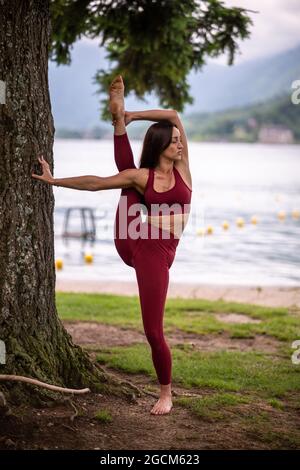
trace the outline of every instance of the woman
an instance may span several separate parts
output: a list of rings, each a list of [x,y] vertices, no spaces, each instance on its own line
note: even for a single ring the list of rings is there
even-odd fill
[[[175,110],[159,110],[136,112],[125,112],[124,103],[124,86],[122,77],[118,76],[112,83],[110,89],[110,107],[114,128],[114,143],[115,159],[119,173],[109,177],[85,176],[55,179],[51,174],[48,163],[42,157],[38,158],[43,170],[42,175],[31,174],[33,177],[50,184],[74,189],[95,191],[118,188],[122,189],[115,222],[115,243],[118,253],[125,263],[135,269],[138,284],[144,329],[148,341],[151,347],[153,363],[160,383],[160,398],[151,410],[151,414],[168,414],[172,408],[171,375],[172,360],[170,350],[165,340],[163,330],[163,318],[169,280],[169,269],[173,262],[180,235],[187,221],[190,206],[192,181],[189,166],[187,140],[182,124]],[[144,141],[140,164],[140,168],[136,168],[126,131],[126,125],[135,120],[144,120],[157,121],[147,131]],[[143,206],[147,213],[146,221],[142,223],[141,210]]]

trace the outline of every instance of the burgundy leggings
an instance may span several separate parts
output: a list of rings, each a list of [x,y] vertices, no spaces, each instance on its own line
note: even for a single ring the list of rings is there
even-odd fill
[[[134,219],[142,235],[134,240],[129,236],[120,239],[120,227],[124,222],[122,216],[124,210],[128,211],[131,205],[143,203],[143,196],[133,188],[121,190],[121,196],[116,215],[115,224],[115,246],[120,256],[125,263],[135,269],[138,284],[144,331],[151,348],[153,362],[160,384],[165,385],[170,384],[172,363],[170,350],[165,340],[163,332],[163,316],[169,281],[169,269],[172,265],[179,240],[172,236],[167,239],[157,239],[163,230],[157,229],[156,239],[152,237],[145,238],[145,234],[155,233],[148,222],[142,222],[141,214],[138,210],[135,215],[127,216],[125,231]],[[114,136],[114,144],[115,160],[119,171],[135,167],[133,156],[127,134]]]

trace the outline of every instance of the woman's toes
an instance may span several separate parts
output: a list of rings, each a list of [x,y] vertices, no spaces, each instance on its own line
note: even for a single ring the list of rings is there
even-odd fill
[[[160,415],[169,414],[173,406],[172,402],[168,399],[160,399],[153,407],[151,411],[151,414]]]

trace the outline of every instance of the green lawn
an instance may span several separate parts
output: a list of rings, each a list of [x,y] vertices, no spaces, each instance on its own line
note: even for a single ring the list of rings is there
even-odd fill
[[[264,442],[272,444],[274,448],[280,447],[282,443],[288,448],[300,447],[300,436],[294,416],[299,416],[300,404],[300,365],[292,364],[291,357],[293,350],[291,346],[293,341],[300,338],[300,318],[298,314],[286,308],[271,308],[230,302],[187,299],[168,299],[166,307],[164,322],[166,335],[174,330],[201,335],[210,335],[210,339],[225,334],[234,341],[238,338],[252,338],[259,334],[272,338],[278,345],[276,353],[261,351],[217,350],[212,352],[197,350],[182,339],[178,345],[172,346],[172,378],[173,384],[198,393],[200,397],[176,398],[178,404],[187,407],[201,419],[226,420],[234,419],[245,432],[253,433]],[[96,321],[100,323],[134,329],[143,332],[140,310],[139,299],[135,297],[109,295],[57,293],[57,306],[60,318],[64,320]],[[142,373],[152,378],[155,385],[157,383],[151,357],[150,348],[145,338],[145,343],[106,348],[98,346],[97,360],[111,368],[125,371],[130,374]],[[223,322],[216,318],[216,314],[236,313],[260,320],[260,323],[231,324]]]
[[[288,308],[274,308],[229,302],[188,299],[169,299],[167,302],[164,322],[166,334],[176,328],[186,332],[201,334],[219,334],[226,331],[233,337],[250,338],[258,334],[269,335],[281,341],[291,342],[300,337],[300,327],[299,316],[289,313]],[[102,323],[124,327],[131,327],[143,332],[139,301],[137,297],[120,296],[104,294],[84,294],[56,293],[57,307],[61,318],[65,320],[96,321]],[[223,323],[215,318],[214,313],[235,313],[244,314],[262,321],[258,324],[229,324]]]

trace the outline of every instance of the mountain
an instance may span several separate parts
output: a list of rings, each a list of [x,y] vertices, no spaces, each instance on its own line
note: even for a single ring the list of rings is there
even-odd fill
[[[193,106],[186,106],[186,112],[213,111],[253,104],[291,91],[291,83],[295,80],[300,78],[300,46],[270,57],[248,61],[234,66],[224,66],[213,64],[208,65],[202,73],[191,72],[189,81],[194,99]]]
[[[296,105],[292,103],[290,94],[285,94],[256,104],[213,112],[192,113],[182,117],[184,125],[189,141],[238,142],[246,142],[251,143],[255,142],[278,143],[300,143],[300,105]],[[78,139],[93,138],[91,139],[111,138],[112,134],[111,125],[107,130],[96,125],[93,129],[80,131],[57,130],[56,137]],[[143,140],[147,129],[150,123],[146,121],[139,121],[128,127],[127,130],[130,139],[139,140]]]
[[[300,44],[298,47],[264,59],[253,60],[232,66],[220,65],[210,62],[199,72],[192,71],[189,76],[189,81],[191,88],[191,94],[194,98],[194,105],[186,105],[185,114],[209,111],[216,111],[256,103],[291,91],[291,82],[300,78]],[[52,107],[56,130],[79,130],[90,129],[99,125],[104,129],[110,129],[110,125],[100,121],[100,95],[96,94],[98,86],[92,81],[97,69],[109,67],[105,55],[105,50],[94,44],[81,41],[74,45],[72,53],[72,62],[70,66],[57,66],[53,62],[49,62],[49,84]],[[149,95],[146,103],[138,100],[132,95],[125,99],[127,109],[143,108],[147,109],[160,106],[155,96]]]
[[[290,94],[284,95],[264,101],[259,103],[237,108],[229,109],[212,113],[194,113],[184,119],[184,123],[187,134],[190,140],[203,141],[255,142],[264,141],[266,137],[262,136],[267,132],[272,134],[271,138],[275,144],[281,138],[283,143],[289,143],[290,140],[296,143],[300,143],[300,105],[296,105],[291,102]],[[291,133],[291,137],[286,135]]]

